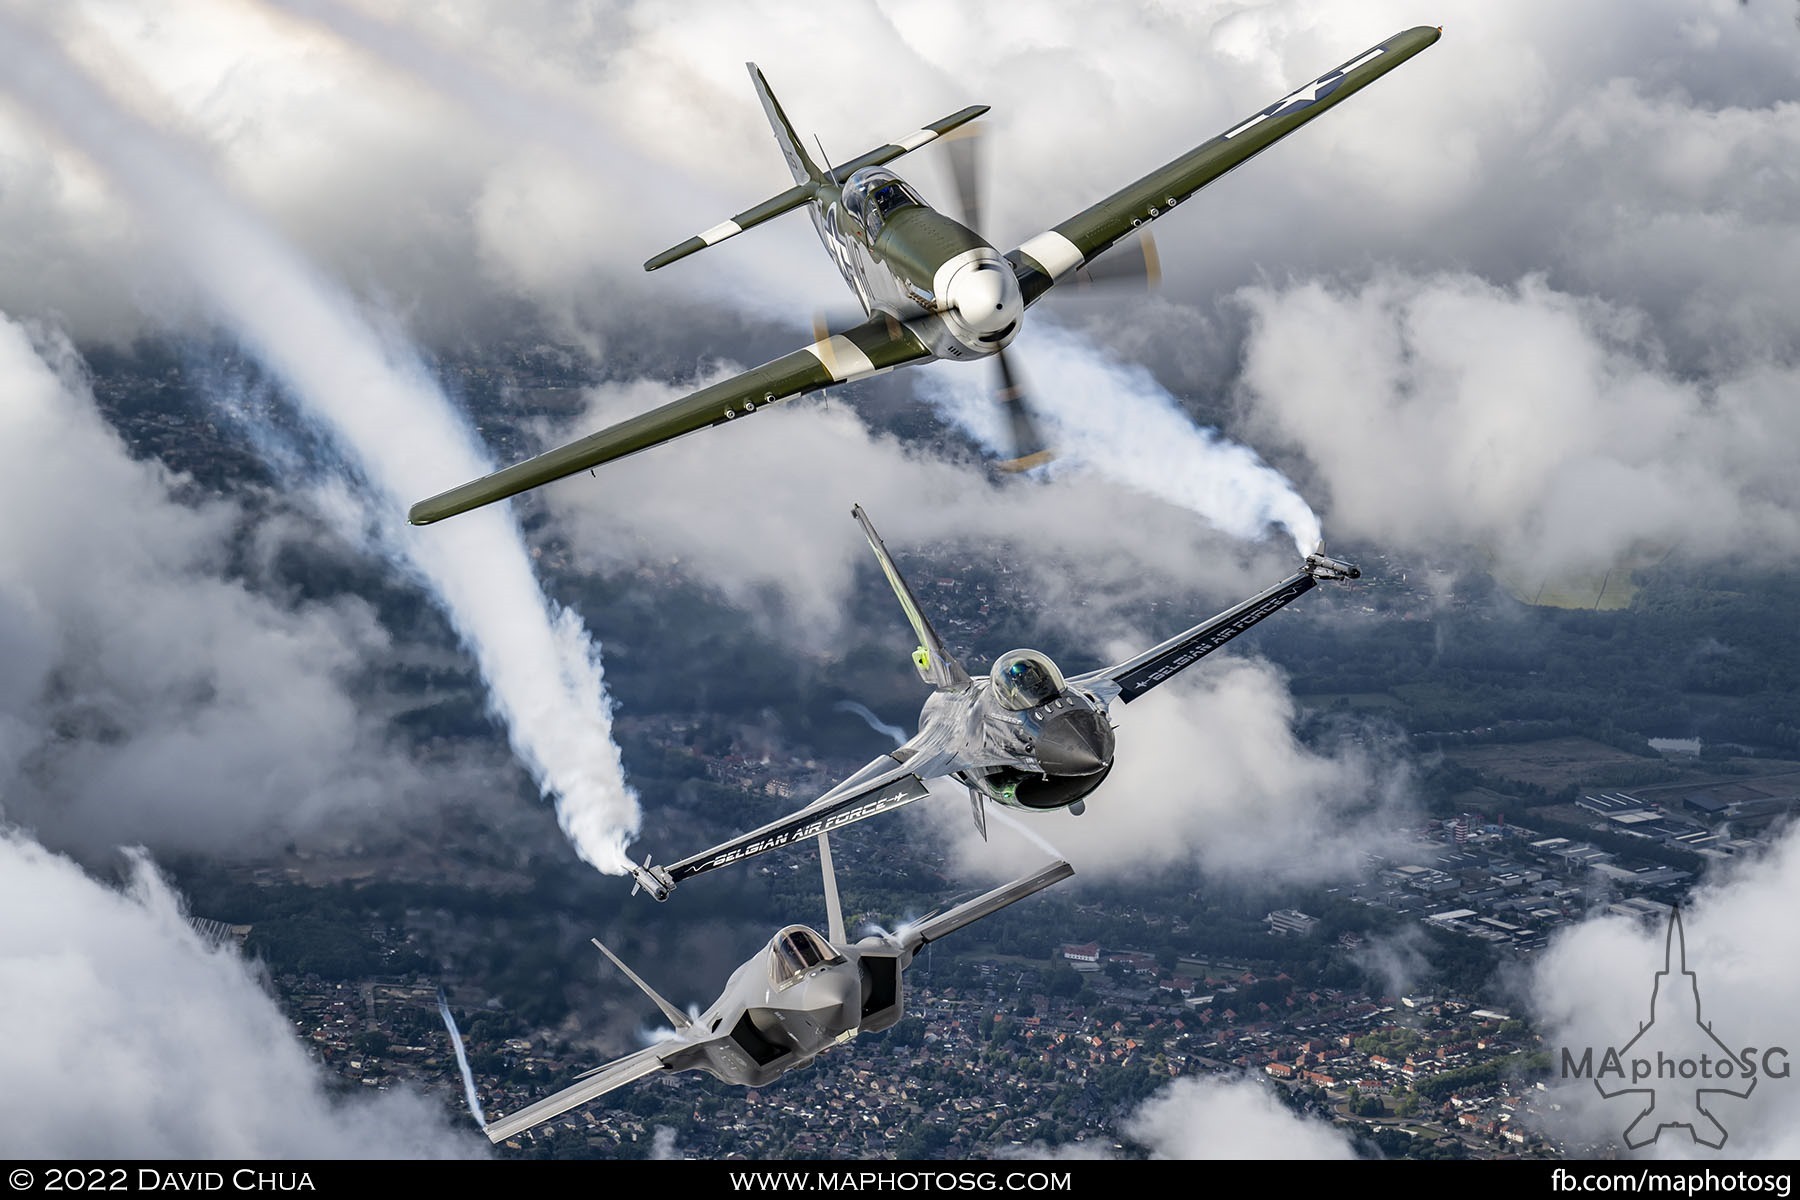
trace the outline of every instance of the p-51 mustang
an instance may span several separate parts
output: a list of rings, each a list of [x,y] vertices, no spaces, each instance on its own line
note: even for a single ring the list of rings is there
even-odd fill
[[[485,1128],[496,1144],[655,1071],[705,1070],[722,1081],[750,1087],[763,1086],[790,1070],[809,1064],[818,1054],[863,1032],[886,1030],[904,1015],[902,974],[923,946],[1074,874],[1071,865],[1061,860],[940,914],[851,943],[846,935],[828,840],[819,838],[828,922],[827,937],[804,925],[789,925],[733,973],[717,1003],[697,1018],[687,1017],[629,969],[596,939],[593,944],[657,1004],[676,1030],[676,1036],[587,1073],[580,1082]]]
[[[1126,661],[1066,679],[1047,655],[1024,648],[1001,656],[985,676],[975,678],[946,649],[862,508],[852,509],[919,639],[912,661],[933,691],[924,703],[917,734],[888,754],[875,759],[802,810],[669,866],[629,866],[635,885],[664,901],[679,882],[749,857],[816,836],[928,796],[927,780],[948,776],[967,786],[976,828],[986,837],[986,802],[1024,810],[1085,812],[1085,802],[1114,766],[1115,737],[1108,716],[1110,702],[1130,703],[1300,597],[1321,581],[1361,578],[1357,567],[1325,556],[1321,545],[1294,574],[1248,600]]]
[[[988,109],[973,105],[836,167],[816,164],[753,63],[749,71],[796,185],[647,260],[652,271],[792,210],[807,207],[822,241],[868,318],[865,322],[717,384],[412,506],[409,522],[426,525],[705,428],[743,418],[792,397],[932,359],[995,359],[1013,435],[1015,470],[1042,463],[1049,456],[1003,351],[1019,335],[1025,311],[1057,284],[1106,270],[1101,256],[1215,180],[1439,40],[1440,29],[1421,26],[1390,37],[1087,209],[1003,254],[982,237],[972,160],[954,157],[963,220],[936,211],[886,164],[973,121]],[[1134,244],[1151,258],[1141,237]]]

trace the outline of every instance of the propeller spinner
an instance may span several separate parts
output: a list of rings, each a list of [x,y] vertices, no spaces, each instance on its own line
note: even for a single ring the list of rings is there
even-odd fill
[[[999,377],[996,398],[1005,408],[1015,456],[1001,464],[1003,470],[1018,472],[1047,463],[1054,458],[1043,438],[1015,365],[1010,362],[1003,347],[993,355]],[[963,225],[979,233],[982,221],[980,143],[983,131],[978,124],[971,124],[944,139]],[[1022,299],[1013,313],[998,294],[990,298],[984,289],[988,281],[971,272],[971,280],[960,292],[953,287],[949,297],[961,318],[986,336],[999,340],[1012,334],[1023,308]],[[993,326],[992,330],[976,324],[982,317]],[[985,315],[979,310],[983,302],[991,306]],[[1018,297],[1015,281],[1009,296]],[[999,275],[998,270],[979,274]],[[952,284],[962,281],[960,274]]]
[[[985,339],[1001,343],[994,356],[999,379],[995,399],[1004,406],[1015,455],[1000,465],[1004,471],[1024,471],[1051,461],[1055,456],[1045,442],[1016,363],[1009,359],[1004,347],[1014,332],[1023,307],[1007,303],[1018,296],[1015,282],[1008,292],[997,277],[1004,273],[993,269],[963,272],[953,279],[948,298],[959,318]],[[983,215],[980,150],[984,130],[980,123],[971,123],[943,138],[964,226],[980,233]],[[1080,271],[1076,280],[1081,290],[1117,284],[1153,288],[1161,279],[1156,249],[1147,228],[1117,251]]]

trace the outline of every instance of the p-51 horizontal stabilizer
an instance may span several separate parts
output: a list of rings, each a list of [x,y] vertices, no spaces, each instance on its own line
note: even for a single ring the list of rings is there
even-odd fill
[[[822,197],[821,188],[831,188],[862,167],[885,164],[929,143],[989,111],[986,105],[970,106],[827,171],[813,161],[756,64],[748,62],[747,68],[776,138],[796,182],[794,187],[746,210],[712,228],[650,258],[644,265],[645,271],[653,271]]]

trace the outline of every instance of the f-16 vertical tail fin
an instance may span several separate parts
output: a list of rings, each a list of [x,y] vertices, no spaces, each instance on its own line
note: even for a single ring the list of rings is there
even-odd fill
[[[690,1018],[664,998],[626,965],[596,938],[592,938],[592,943],[639,988],[656,1003],[659,1008],[670,1020],[675,1029],[683,1030],[692,1024]]]
[[[897,568],[868,517],[859,504],[853,507],[853,515],[860,524],[911,624],[920,643],[914,654],[914,663],[923,678],[939,690],[952,690],[967,686],[971,680],[967,672],[945,647],[941,639],[921,610],[915,597]]]

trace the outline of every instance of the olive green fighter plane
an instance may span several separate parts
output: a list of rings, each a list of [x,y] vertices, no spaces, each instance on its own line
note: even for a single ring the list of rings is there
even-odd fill
[[[1066,679],[1050,657],[1029,648],[1003,654],[984,675],[973,676],[942,642],[863,509],[852,509],[918,640],[912,662],[932,691],[923,704],[917,734],[863,767],[798,811],[668,866],[626,864],[635,886],[661,901],[682,881],[768,851],[798,843],[929,796],[928,780],[950,778],[967,787],[975,826],[986,837],[986,803],[1035,813],[1065,810],[1077,816],[1113,768],[1116,745],[1108,710],[1111,702],[1131,703],[1290,604],[1322,582],[1361,578],[1357,567],[1326,556],[1321,544],[1293,574],[1247,600],[1124,661]]]
[[[821,167],[810,155],[753,63],[749,71],[796,185],[647,260],[645,270],[655,270],[793,210],[807,208],[823,243],[869,319],[842,332],[821,336],[811,345],[568,444],[419,502],[409,510],[410,524],[430,524],[712,426],[735,422],[793,397],[935,359],[995,359],[1014,439],[1012,467],[1024,469],[1049,457],[1004,352],[1020,333],[1025,311],[1056,286],[1106,267],[1097,261],[1118,245],[1114,260],[1144,246],[1135,234],[1181,205],[1201,189],[1438,41],[1440,29],[1422,25],[1396,35],[1356,56],[1121,190],[1003,254],[981,236],[971,171],[958,172],[964,221],[935,210],[887,164],[972,122],[988,108],[973,105],[836,167]]]

